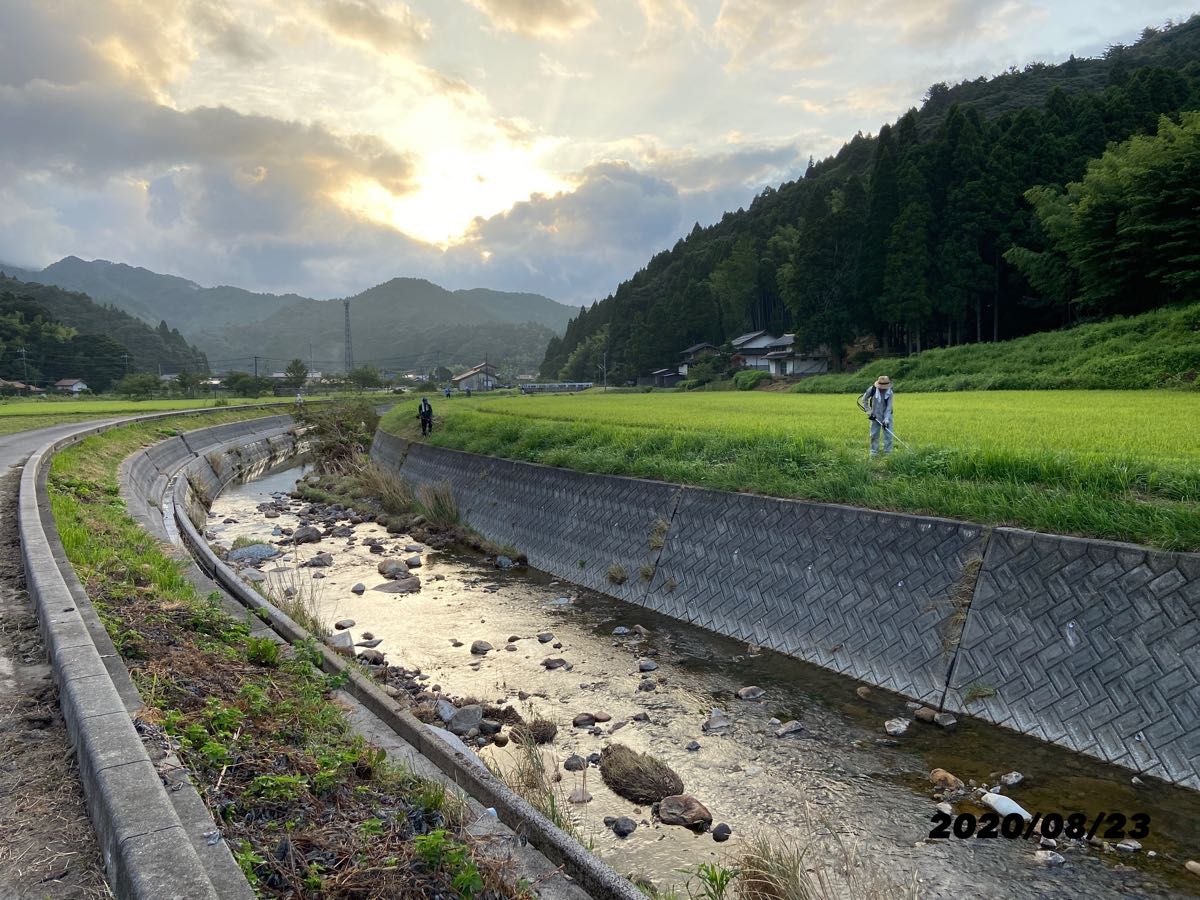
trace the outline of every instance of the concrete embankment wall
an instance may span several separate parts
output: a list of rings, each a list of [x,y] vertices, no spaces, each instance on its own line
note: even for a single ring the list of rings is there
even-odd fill
[[[1156,552],[1134,546],[981,526],[941,519],[698,489],[636,479],[587,474],[430,447],[378,432],[371,452],[376,461],[417,482],[445,481],[452,485],[464,520],[490,539],[526,552],[531,565],[593,589],[729,636],[744,639],[944,709],[971,715],[1178,784],[1200,790],[1200,556]]]

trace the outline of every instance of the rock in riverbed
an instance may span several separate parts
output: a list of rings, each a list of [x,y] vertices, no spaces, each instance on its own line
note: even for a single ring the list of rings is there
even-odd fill
[[[563,764],[565,770],[574,772],[581,771],[587,768],[588,764],[586,760],[577,754],[572,754],[567,758]]]
[[[713,840],[718,843],[727,841],[731,835],[732,829],[726,823],[720,823],[712,831]]]
[[[548,643],[554,640],[554,634],[551,632],[542,632],[537,635],[537,640],[541,643]]]
[[[291,537],[291,541],[296,544],[317,543],[322,539],[322,534],[320,530],[313,526],[309,525],[303,525],[295,530]]]
[[[685,794],[664,797],[659,805],[658,816],[664,824],[681,826],[694,830],[700,830],[712,824],[712,816],[709,810],[693,796]]]
[[[941,791],[956,790],[962,790],[964,786],[963,782],[957,777],[951,773],[941,768],[935,768],[930,773],[929,778],[932,784]]]
[[[622,816],[616,818],[612,824],[612,829],[618,837],[623,838],[633,833],[637,827],[637,823],[631,818],[626,816]]]
[[[275,558],[280,555],[280,551],[276,548],[264,543],[258,543],[230,551],[227,558],[230,562],[239,562],[252,561],[256,563]]]
[[[419,592],[421,583],[416,576],[410,576],[398,580],[388,581],[373,588],[373,590],[385,593],[396,594],[405,594]]]
[[[658,664],[652,660],[646,659],[641,659],[639,662],[639,671],[644,672],[651,672],[658,669]]]
[[[778,738],[803,735],[807,733],[803,725],[798,721],[794,720],[790,720],[775,730],[775,736]]]
[[[337,630],[343,630],[351,628],[356,624],[355,620],[347,618],[338,621],[334,623],[334,628]]]
[[[403,561],[393,558],[389,558],[381,561],[377,566],[378,573],[388,579],[399,579],[409,576],[409,567]]]
[[[357,595],[361,595],[365,592],[366,588],[363,583],[359,582],[351,588],[351,592]]]
[[[712,708],[709,718],[703,723],[702,728],[706,733],[713,734],[725,734],[733,725],[733,723],[721,708]]]
[[[471,645],[470,650],[471,654],[481,656],[485,655],[490,651],[494,649],[492,645],[488,642],[483,640],[476,640]]]
[[[760,687],[752,685],[741,688],[737,691],[736,695],[738,699],[746,701],[753,701],[758,700],[765,696],[766,691]]]
[[[906,732],[912,720],[900,717],[887,720],[884,724],[884,728],[887,734],[894,737],[902,735]]]

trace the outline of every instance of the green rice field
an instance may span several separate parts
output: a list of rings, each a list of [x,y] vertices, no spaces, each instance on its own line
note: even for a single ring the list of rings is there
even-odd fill
[[[851,396],[750,392],[536,395],[435,401],[436,426],[431,444],[593,472],[630,475],[723,489],[922,513],[1051,532],[1081,534],[1181,550],[1200,550],[1200,441],[1192,424],[1200,425],[1200,394],[1170,391],[1000,391],[905,395],[897,390],[894,429],[903,442],[889,458],[871,461],[867,453],[867,422]],[[409,436],[418,435],[415,402],[400,405],[384,418],[385,428]]]

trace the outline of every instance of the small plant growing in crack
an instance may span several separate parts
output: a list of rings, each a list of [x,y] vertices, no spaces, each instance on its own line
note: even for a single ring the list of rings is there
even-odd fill
[[[610,583],[618,585],[624,584],[627,580],[627,573],[624,567],[618,562],[614,561],[607,569],[607,578]]]

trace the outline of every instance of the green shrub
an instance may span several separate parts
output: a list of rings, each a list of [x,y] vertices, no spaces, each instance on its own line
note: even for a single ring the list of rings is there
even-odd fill
[[[761,384],[772,381],[772,377],[770,373],[762,370],[747,370],[738,372],[732,377],[737,390],[744,391],[753,390]]]

